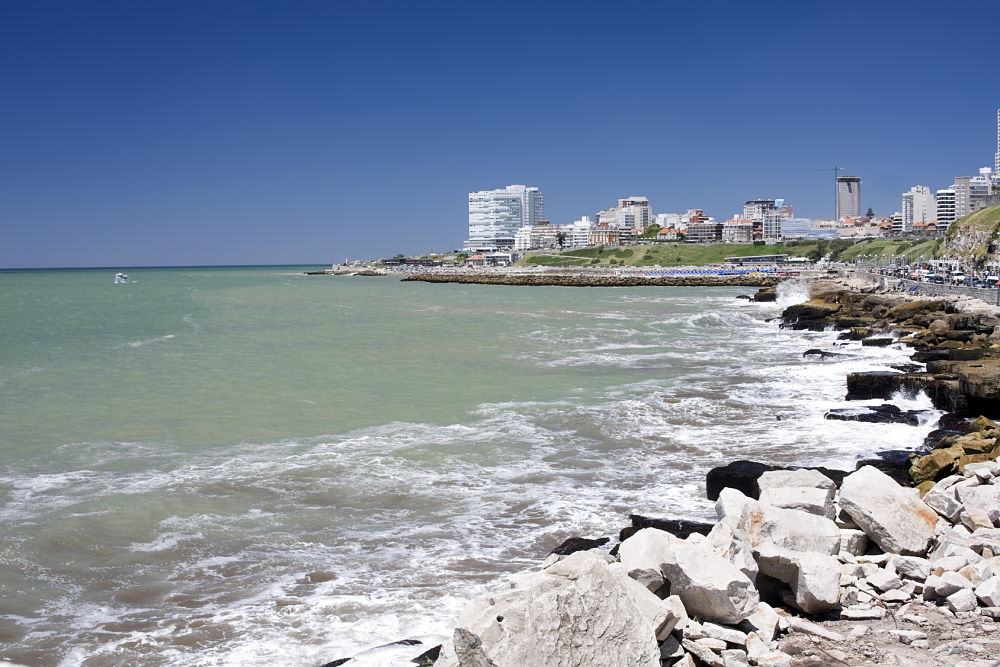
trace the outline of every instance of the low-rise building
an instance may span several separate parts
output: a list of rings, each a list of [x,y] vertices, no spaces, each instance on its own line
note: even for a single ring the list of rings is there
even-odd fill
[[[686,231],[686,242],[691,243],[708,243],[722,241],[722,236],[723,224],[712,221],[688,223]]]
[[[753,240],[753,220],[744,218],[733,218],[723,222],[722,237],[722,241],[728,243],[751,243]]]

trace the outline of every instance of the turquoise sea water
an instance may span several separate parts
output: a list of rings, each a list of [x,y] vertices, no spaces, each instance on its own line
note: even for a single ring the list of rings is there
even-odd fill
[[[33,665],[318,664],[402,637],[441,635],[467,598],[511,572],[534,567],[553,546],[572,534],[614,535],[629,513],[709,517],[701,480],[708,468],[735,457],[849,464],[862,452],[916,442],[929,427],[870,426],[822,420],[824,410],[841,404],[844,373],[905,359],[905,350],[847,347],[844,358],[802,360],[804,349],[835,345],[835,333],[782,332],[773,321],[781,306],[737,300],[753,290],[694,288],[533,288],[405,283],[393,278],[304,276],[301,267],[131,269],[129,284],[112,284],[114,270],[0,271],[0,657]]]

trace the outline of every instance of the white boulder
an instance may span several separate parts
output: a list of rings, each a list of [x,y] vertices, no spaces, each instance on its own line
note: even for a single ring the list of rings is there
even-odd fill
[[[683,602],[688,614],[718,623],[735,624],[752,614],[759,603],[759,596],[755,587],[748,577],[727,560],[712,551],[708,544],[692,545],[680,540],[674,540],[665,562],[661,564],[661,569],[670,586],[671,594],[678,595]]]
[[[515,578],[510,589],[477,597],[467,605],[457,622],[456,639],[443,647],[436,667],[453,667],[487,663],[474,661],[485,659],[498,666],[529,665],[625,664],[660,667],[660,655],[653,628],[634,601],[622,578],[610,569],[606,560],[593,552],[580,551],[543,571]]]
[[[920,500],[917,489],[905,489],[887,475],[871,466],[865,466],[844,479],[841,487],[840,505],[867,535],[885,552],[921,556],[925,554],[935,536],[935,528],[938,517],[937,513]]]

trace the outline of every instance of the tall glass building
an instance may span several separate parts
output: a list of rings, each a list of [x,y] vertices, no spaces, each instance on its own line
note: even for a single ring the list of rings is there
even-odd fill
[[[523,227],[532,227],[545,219],[544,208],[544,198],[538,187],[530,187],[523,185],[511,185],[501,189],[469,192],[469,236],[463,247],[468,251],[489,250],[513,250],[516,231]]]

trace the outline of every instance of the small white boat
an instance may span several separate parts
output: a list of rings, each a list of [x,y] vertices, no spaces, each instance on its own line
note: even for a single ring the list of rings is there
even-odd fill
[[[119,272],[115,274],[114,283],[128,283],[128,276],[124,273]]]

